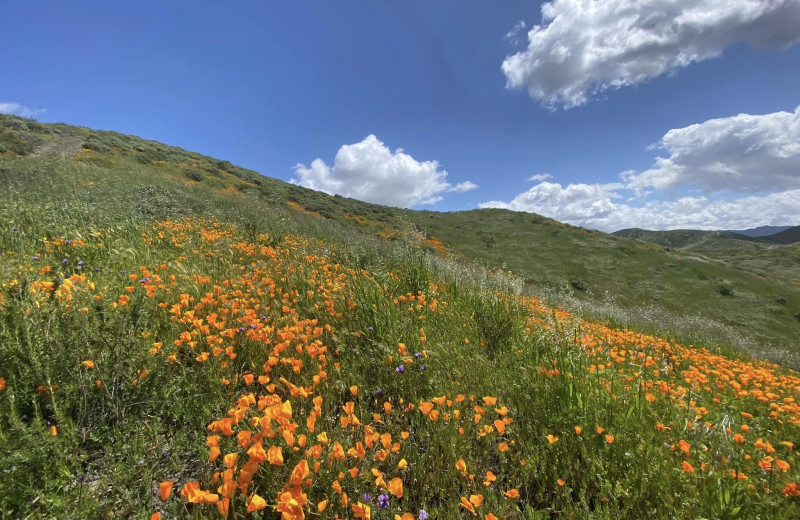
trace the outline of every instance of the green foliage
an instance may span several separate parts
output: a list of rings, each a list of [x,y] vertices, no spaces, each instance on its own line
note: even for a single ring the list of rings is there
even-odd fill
[[[404,498],[395,500],[398,512],[426,509],[433,518],[464,518],[458,497],[485,493],[481,515],[491,511],[501,518],[797,518],[798,503],[779,494],[785,477],[750,474],[756,489],[729,477],[722,462],[756,450],[732,444],[729,433],[743,424],[742,411],[763,410],[761,401],[724,397],[719,404],[699,384],[686,398],[710,409],[703,421],[685,428],[689,406],[661,395],[650,403],[643,379],[631,379],[634,358],[613,362],[614,331],[626,324],[654,323],[692,341],[734,330],[752,329],[762,340],[789,338],[799,325],[792,315],[800,306],[795,290],[744,272],[526,214],[491,209],[450,214],[398,210],[325,195],[263,177],[225,162],[122,134],[78,129],[90,150],[69,159],[47,156],[25,157],[53,132],[67,130],[4,117],[0,128],[17,130],[11,155],[0,159],[0,184],[6,196],[0,204],[0,373],[6,387],[0,394],[0,518],[146,518],[157,509],[167,518],[218,518],[217,510],[191,506],[175,495],[166,503],[157,498],[158,481],[199,481],[208,487],[219,466],[209,462],[205,438],[210,420],[226,416],[237,396],[253,390],[240,380],[224,382],[228,374],[258,373],[270,354],[260,343],[243,340],[227,369],[196,361],[197,351],[179,349],[174,363],[152,353],[155,342],[170,347],[188,327],[172,319],[171,308],[184,293],[198,302],[223,281],[240,277],[276,250],[285,248],[286,268],[258,302],[264,323],[289,323],[284,304],[303,317],[330,324],[334,333],[323,337],[331,357],[320,429],[350,447],[359,438],[337,426],[344,403],[354,401],[365,424],[377,412],[387,428],[411,432],[394,457],[408,459]],[[610,366],[601,371],[586,355],[587,329],[574,318],[523,305],[519,297],[526,289],[508,270],[524,274],[536,289],[556,288],[549,296],[591,314],[615,318],[600,342]],[[458,432],[479,405],[500,417],[480,396],[496,396],[512,419],[505,435]],[[404,405],[465,394],[462,421],[429,418]],[[640,372],[651,379],[680,379],[700,361],[668,357]],[[797,427],[772,419],[766,411],[748,421],[755,433],[797,440]],[[187,230],[159,237],[154,222],[186,219],[223,233],[212,240]],[[348,273],[338,281],[333,315],[312,279],[325,269]],[[258,489],[280,489],[290,469],[289,464],[256,474]],[[142,266],[164,278],[170,290],[150,299],[141,287]],[[680,470],[684,456],[669,447],[680,439],[691,441],[696,474]],[[331,481],[322,476],[307,490],[310,497],[331,494]],[[347,484],[373,491],[373,478],[348,478]],[[800,467],[797,454],[776,444],[779,456]],[[719,298],[720,283],[736,287],[736,298]],[[233,245],[247,243],[266,257],[249,256]],[[492,471],[502,485],[482,486],[485,472]],[[519,500],[507,499],[500,493],[511,486],[519,490]],[[641,351],[644,356],[659,356],[667,343]],[[612,444],[594,431],[600,425],[616,437]],[[464,256],[437,250],[434,237]],[[463,458],[474,482],[455,470]],[[293,374],[289,366],[278,366],[273,379]],[[367,474],[378,462],[367,458],[359,469]],[[684,319],[688,313],[709,316],[708,321]],[[384,414],[382,400],[390,401],[396,413]],[[625,346],[634,350],[644,339],[636,336]],[[509,451],[500,453],[497,441],[509,441]],[[373,518],[393,518],[373,507]],[[399,353],[400,342],[408,349],[407,363]],[[700,460],[716,469],[701,472]],[[63,298],[71,283],[80,288]],[[618,313],[636,307],[641,315]],[[306,212],[286,206],[290,199]],[[231,517],[246,517],[240,508]]]

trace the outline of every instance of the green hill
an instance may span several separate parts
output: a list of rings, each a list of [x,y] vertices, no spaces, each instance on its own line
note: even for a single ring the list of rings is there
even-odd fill
[[[655,518],[798,518],[800,490],[800,376],[789,368],[751,359],[712,339],[726,333],[729,343],[788,362],[797,347],[791,341],[798,290],[720,263],[522,213],[494,210],[442,213],[399,210],[326,195],[275,180],[215,159],[132,136],[0,117],[0,255],[0,519],[104,518],[317,518],[434,519]]]
[[[83,139],[80,150],[65,164],[80,164],[129,171],[133,191],[127,195],[139,214],[151,217],[194,215],[198,208],[196,199],[179,204],[182,194],[156,189],[151,183],[157,179],[176,181],[201,193],[236,192],[291,219],[301,214],[313,221],[335,223],[352,231],[392,239],[410,227],[424,234],[431,249],[449,250],[465,263],[474,262],[511,272],[523,279],[529,291],[581,313],[663,334],[670,334],[686,342],[708,342],[731,346],[743,352],[794,367],[800,367],[800,320],[794,315],[800,311],[800,265],[795,247],[772,249],[771,245],[735,233],[691,231],[633,233],[633,238],[651,241],[660,236],[661,247],[564,224],[537,215],[503,210],[476,210],[451,213],[397,209],[329,195],[279,181],[213,158],[133,136],[61,125],[47,125],[3,115],[0,145],[7,154],[32,154],[45,143]]]

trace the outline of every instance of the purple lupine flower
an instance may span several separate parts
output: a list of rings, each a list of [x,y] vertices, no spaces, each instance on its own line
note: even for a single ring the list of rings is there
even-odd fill
[[[404,365],[399,365],[395,370],[396,373],[404,373]]]
[[[379,495],[377,499],[377,506],[381,509],[386,509],[389,505],[389,497],[386,493]]]
[[[418,517],[419,520],[427,520],[429,517],[428,513],[423,509],[422,508],[419,512]]]
[[[375,395],[380,395],[382,394],[382,390],[381,388],[377,388],[375,391]]]
[[[418,352],[417,351],[414,355],[414,358],[420,358],[422,355],[422,353]]]
[[[39,255],[34,255],[33,258],[33,260],[38,261],[40,259]]]
[[[257,328],[257,324],[254,323],[250,325],[251,330],[252,329],[256,329]]]
[[[367,493],[363,493],[362,495],[362,499],[367,503],[371,501],[371,496]]]
[[[427,365],[423,364],[421,367],[422,372],[423,371],[427,369]]]
[[[83,267],[85,264],[85,262],[81,260],[76,264],[80,267]]]
[[[68,263],[68,259],[64,258],[66,259],[62,259],[61,263],[63,264],[61,265],[66,265]]]
[[[67,239],[64,241],[65,245],[69,245],[71,244],[71,240]]]
[[[373,326],[369,326],[368,329],[370,331],[374,331],[374,330]]]

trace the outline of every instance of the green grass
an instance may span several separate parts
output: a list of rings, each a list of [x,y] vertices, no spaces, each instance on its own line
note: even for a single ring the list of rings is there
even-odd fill
[[[712,264],[673,257],[662,250],[524,214],[496,210],[445,214],[396,210],[318,194],[252,174],[203,156],[117,134],[60,128],[83,133],[92,149],[70,159],[9,155],[0,159],[0,185],[6,195],[0,205],[0,379],[0,475],[0,518],[148,518],[157,511],[165,518],[221,518],[215,505],[192,503],[179,493],[190,482],[224,499],[225,454],[238,454],[230,475],[244,488],[232,495],[228,518],[275,518],[282,492],[294,490],[308,518],[354,517],[333,485],[335,480],[354,504],[369,492],[372,518],[382,519],[426,509],[432,519],[471,517],[459,500],[481,495],[480,518],[490,513],[500,518],[797,518],[800,506],[789,484],[800,480],[798,452],[782,442],[800,439],[800,380],[794,371],[745,359],[731,350],[684,346],[652,334],[666,329],[674,337],[699,339],[739,328],[720,325],[708,302],[735,318],[742,300],[757,304],[770,282]],[[250,435],[265,447],[281,446],[285,464],[247,466]],[[550,301],[562,300],[586,318],[602,314],[614,322],[580,318],[524,295],[533,287],[552,290]],[[403,496],[390,495],[388,510],[377,507],[376,496],[389,491],[377,484],[372,469],[403,482]],[[210,426],[239,413],[230,437],[219,427],[219,459],[210,461]],[[290,483],[292,470],[304,460],[321,465],[300,487]],[[268,506],[251,514],[245,511],[255,492]],[[173,482],[172,497],[162,502],[157,484]],[[640,335],[623,324],[660,322]],[[357,447],[373,437],[379,438],[361,459]],[[335,458],[335,442],[357,455]],[[733,288],[733,297],[719,294],[721,279]],[[320,397],[314,431],[307,424]],[[419,410],[430,405],[440,415],[434,419]],[[384,452],[379,436],[389,434],[391,446]],[[291,420],[277,411],[291,402]],[[677,286],[683,276],[699,287]],[[659,295],[656,307],[643,294]],[[484,486],[488,470],[497,478]],[[683,321],[682,314],[707,317]]]

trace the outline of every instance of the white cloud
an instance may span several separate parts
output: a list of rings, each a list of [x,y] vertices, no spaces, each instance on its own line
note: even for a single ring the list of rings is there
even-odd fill
[[[520,37],[523,32],[527,27],[525,20],[521,20],[503,37],[507,40],[515,47],[519,45],[522,41]]]
[[[46,109],[31,109],[18,103],[10,102],[0,102],[0,113],[5,114],[15,115],[27,118],[35,117],[46,112]]]
[[[542,174],[537,174],[533,175],[526,180],[536,182],[541,182],[549,179],[552,178],[552,175],[548,173],[540,173]]]
[[[470,181],[466,181],[459,183],[445,191],[450,192],[456,192],[460,193],[470,191],[478,188],[478,185]]]
[[[670,157],[657,157],[651,169],[641,172],[629,170],[619,174],[624,182],[590,185],[540,182],[508,202],[496,201],[481,203],[480,207],[495,207],[538,213],[567,223],[611,231],[628,227],[655,229],[693,228],[698,229],[742,229],[766,225],[800,225],[800,106],[793,112],[779,112],[763,115],[740,114],[668,131],[654,149],[665,149]],[[694,195],[681,197],[676,200],[664,200],[665,190]],[[544,181],[546,177],[537,174],[529,180]],[[624,192],[632,196],[622,202]]]
[[[441,194],[447,192],[463,192],[478,188],[474,183],[467,181],[453,185],[447,182],[447,171],[439,169],[438,161],[418,161],[400,149],[393,152],[373,135],[369,135],[362,142],[342,146],[337,153],[332,167],[320,159],[315,159],[309,167],[299,163],[294,167],[296,176],[289,182],[331,194],[337,194],[365,201],[397,207],[409,207],[422,204],[433,204],[443,199]]]
[[[641,193],[648,188],[663,189],[686,185],[697,185],[704,193],[725,190],[747,193],[753,193],[785,189],[800,188],[800,106],[793,112],[779,112],[763,115],[740,114],[736,116],[711,120],[667,132],[658,145],[669,153],[669,157],[658,157],[651,168],[640,173],[626,172],[622,174],[629,188]]]
[[[508,202],[494,201],[479,204],[481,208],[499,208],[536,213],[568,223],[606,231],[612,231],[633,227],[658,230],[671,229],[743,229],[767,225],[800,224],[800,189],[790,190],[762,196],[748,196],[732,200],[710,200],[704,196],[694,197],[683,197],[675,201],[649,201],[639,206],[612,201],[620,195],[603,185],[570,184],[566,188],[556,183],[545,182],[537,185]]]
[[[570,108],[584,104],[599,92],[636,84],[697,62],[720,56],[726,47],[743,42],[759,48],[786,48],[800,41],[800,0],[554,0],[542,5],[542,23],[532,27],[528,34],[528,48],[506,58],[502,65],[508,88],[526,88],[531,98],[548,106]]]

